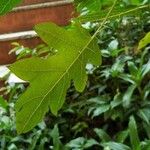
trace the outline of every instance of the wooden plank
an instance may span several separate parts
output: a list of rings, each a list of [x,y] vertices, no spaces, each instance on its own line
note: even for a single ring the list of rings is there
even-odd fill
[[[59,1],[57,0],[24,0],[22,4],[20,5],[25,5],[34,4],[41,3],[55,1]]]
[[[42,43],[40,39],[36,37],[34,38],[22,38],[22,37],[20,37],[20,33],[19,34],[16,34],[21,31],[28,31],[28,30],[32,30],[33,27],[37,24],[42,22],[48,22],[50,21],[62,26],[67,25],[69,23],[70,18],[72,17],[73,12],[73,5],[71,4],[58,5],[58,3],[55,5],[55,8],[54,5],[53,6],[48,6],[48,5],[44,6],[35,9],[24,9],[24,10],[22,10],[20,9],[20,6],[18,10],[18,7],[17,7],[17,10],[14,11],[5,16],[0,17],[0,34],[9,33],[9,35],[0,35],[0,65],[12,63],[15,61],[15,55],[8,55],[9,51],[13,48],[11,44],[12,42],[17,42],[20,43],[22,45],[32,48],[36,47],[39,43]],[[37,2],[37,1],[34,1],[34,0],[27,0],[24,4],[29,4],[30,2]],[[18,37],[12,38],[12,35],[14,36],[15,33]],[[38,2],[42,2],[42,0],[39,0]],[[49,4],[49,3],[44,3],[44,4]],[[30,8],[31,8],[32,5],[30,5]],[[14,34],[10,34],[10,33],[14,33]],[[34,4],[33,6],[35,6]],[[51,3],[54,4],[54,3]],[[23,6],[25,8],[25,7]]]
[[[58,1],[53,1],[49,2],[39,3],[28,5],[19,6],[13,9],[12,12],[15,11],[22,11],[26,10],[37,9],[49,7],[54,7],[61,6],[65,5],[72,4],[72,1],[69,1],[69,2],[65,0],[60,0]]]
[[[50,21],[62,26],[64,26],[68,24],[70,19],[72,16],[73,8],[72,4],[70,4],[66,5],[53,7],[49,7],[36,9],[24,11],[20,11],[9,13],[8,15],[0,17],[0,34],[7,33],[22,31],[30,30],[33,29],[34,25],[35,25],[42,22],[48,22]]]
[[[0,46],[0,65],[4,65],[12,63],[16,60],[16,58],[14,54],[8,55],[10,54],[8,54],[11,49],[15,47],[10,44],[13,42],[17,42],[21,44],[19,45],[22,45],[26,47],[34,48],[39,44],[44,43],[37,37],[33,37],[35,38],[20,39],[18,39],[10,41],[1,41],[0,44],[1,48]]]
[[[4,34],[0,35],[0,42],[12,41],[15,40],[22,39],[26,39],[36,37],[38,36],[36,32],[32,30],[30,31],[18,32],[14,33]]]

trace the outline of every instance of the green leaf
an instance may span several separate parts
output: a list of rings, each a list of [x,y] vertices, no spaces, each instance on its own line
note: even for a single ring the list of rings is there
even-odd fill
[[[137,76],[139,70],[138,69],[135,64],[136,63],[134,63],[131,61],[128,62],[128,67],[131,75],[133,76]]]
[[[141,4],[140,0],[130,0],[132,5],[140,5]]]
[[[119,131],[121,132],[117,133],[116,137],[116,141],[120,143],[124,143],[124,142],[128,136],[129,135],[129,131],[127,130],[123,130],[125,131]]]
[[[101,57],[100,53],[99,48],[96,41],[94,40],[91,41],[91,37],[84,29],[79,26],[75,28],[71,28],[70,30],[66,30],[52,23],[44,23],[36,26],[35,29],[39,36],[51,47],[59,51],[56,54],[46,59],[36,58],[30,58],[19,61],[11,65],[10,70],[22,79],[30,82],[30,85],[25,93],[21,96],[16,105],[16,113],[17,127],[18,133],[26,132],[33,128],[36,124],[40,122],[50,107],[52,113],[56,115],[58,111],[62,106],[65,100],[66,92],[70,84],[70,81],[73,80],[75,87],[79,92],[83,91],[86,85],[87,77],[85,69],[86,63],[90,62],[97,66],[101,64]]]
[[[121,103],[122,105],[122,94],[118,92],[114,97],[112,102],[111,100],[111,104],[110,102],[111,106],[111,110],[112,109],[120,105]]]
[[[53,149],[56,150],[65,150],[65,148],[62,143],[61,144],[59,132],[58,125],[56,124],[50,134],[53,140]]]
[[[80,12],[82,13],[80,14],[91,13],[99,11],[97,12],[99,12],[101,8],[102,1],[100,0],[96,0],[90,1],[92,0],[85,0],[87,1],[84,0],[80,1],[82,0],[78,1],[80,0],[75,0],[75,4],[79,4],[77,6],[77,11]]]
[[[32,138],[32,142],[30,146],[29,145],[29,150],[34,150],[35,149],[39,139],[41,135],[41,131],[40,130],[38,131],[37,132]]]
[[[68,143],[67,143],[66,147],[76,150],[82,150],[87,149],[95,145],[99,145],[97,141],[93,139],[85,139],[84,137],[81,137],[77,138],[73,140],[72,140]]]
[[[150,148],[150,140],[143,140],[145,141],[141,142],[141,149],[144,150],[149,150]]]
[[[135,89],[136,89],[136,85],[132,85],[130,86],[129,86],[123,97],[123,106],[126,108],[128,108],[132,100],[132,96]]]
[[[142,69],[142,73],[141,71],[142,74],[143,79],[144,77],[144,76],[150,72],[150,58],[148,62],[146,63],[148,64],[143,65]]]
[[[10,11],[10,10],[22,1],[23,0],[0,0],[0,15],[3,15]]]
[[[139,42],[138,49],[139,50],[143,48],[149,44],[150,42],[150,32],[148,32],[143,39]]]
[[[111,70],[111,75],[114,77],[116,77],[120,74],[124,72],[125,65],[125,61],[126,62],[132,58],[130,57],[119,57],[115,60],[117,61],[112,65]]]
[[[97,107],[93,108],[93,112],[92,110],[89,110],[88,114],[92,113],[92,118],[96,117],[106,112],[110,109],[110,105],[109,104],[106,104],[99,106],[96,108]],[[92,112],[91,113],[91,111],[92,111]]]
[[[82,146],[83,148],[84,142],[85,144],[86,139],[82,137],[77,138],[72,140],[68,143],[67,143],[66,147],[72,148],[76,148],[77,149],[78,148],[79,150]]]
[[[8,105],[6,101],[7,100],[4,100],[0,95],[0,107],[4,108],[5,109],[6,109]]]
[[[121,143],[113,142],[107,142],[109,143],[105,143],[103,144],[106,149],[107,146],[107,149],[114,150],[131,150],[129,146],[128,148],[128,146]],[[134,150],[135,150],[135,149],[134,148]]]
[[[111,138],[105,131],[101,129],[95,128],[94,130],[97,135],[102,141],[103,142],[107,142],[111,140]]]
[[[149,140],[150,138],[150,125],[144,122],[142,124],[144,129],[146,133],[146,135],[148,138]]]
[[[132,147],[133,150],[141,150],[140,146],[140,142],[138,134],[137,127],[135,120],[133,116],[130,117],[129,126],[129,131],[130,139]]]
[[[138,114],[139,117],[148,124],[150,125],[150,109],[148,108],[143,108],[145,109],[140,109],[137,114]]]
[[[110,16],[107,18],[111,20],[112,19],[114,19],[129,15],[132,13],[133,14],[140,14],[142,9],[149,9],[149,5],[137,6],[136,6],[120,7],[120,5],[116,5]],[[86,15],[82,15],[77,18],[80,22],[84,23],[89,22],[100,22],[104,20],[106,15],[110,8],[111,7],[103,7],[106,9],[102,9],[100,13],[99,12],[91,13],[92,14],[88,13]],[[118,3],[120,3],[119,0]],[[109,5],[110,6],[113,4]]]
[[[87,149],[95,145],[99,145],[97,141],[94,139],[88,139],[85,144],[84,147],[84,149]]]

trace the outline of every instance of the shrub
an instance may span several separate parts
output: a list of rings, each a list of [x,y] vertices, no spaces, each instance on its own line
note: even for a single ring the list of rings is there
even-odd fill
[[[3,108],[2,115],[4,118],[1,122],[3,127],[1,131],[2,138],[1,141],[1,146],[4,150],[6,148],[13,149],[49,149],[60,150],[67,149],[77,150],[92,149],[97,150],[101,149],[110,150],[150,150],[150,136],[149,131],[150,119],[149,114],[150,82],[150,56],[149,49],[150,51],[148,36],[147,32],[149,31],[149,11],[144,10],[140,15],[135,14],[111,20],[106,22],[103,30],[96,35],[97,41],[100,48],[103,62],[101,66],[94,66],[91,64],[86,65],[86,72],[88,75],[88,82],[86,87],[82,93],[76,91],[73,82],[67,92],[66,101],[56,117],[50,112],[47,113],[44,121],[31,131],[25,134],[17,136],[15,128],[14,103],[18,97],[18,93],[23,92],[18,85],[12,88],[11,97],[12,102],[5,108]],[[90,15],[95,15],[95,3],[90,2],[87,3],[88,13],[79,17],[77,20],[84,21],[90,18]],[[92,36],[97,30],[99,24],[90,22],[83,25],[90,33]],[[77,0],[78,11],[83,14],[86,12],[83,8],[86,4]],[[138,1],[133,1],[133,5],[139,5]],[[124,5],[129,5],[129,1],[125,1]],[[105,3],[101,7],[105,7],[109,4]],[[11,116],[12,120],[8,121],[8,116]],[[72,26],[68,29],[70,30],[75,27]],[[37,58],[39,53],[35,53]],[[102,19],[103,16],[98,16]],[[140,42],[143,37],[144,39]]]

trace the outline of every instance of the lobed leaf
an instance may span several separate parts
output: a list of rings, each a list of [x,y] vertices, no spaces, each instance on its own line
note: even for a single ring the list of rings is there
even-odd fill
[[[52,23],[44,23],[36,26],[35,29],[39,36],[51,47],[59,51],[55,54],[57,55],[50,56],[46,59],[36,58],[30,58],[18,61],[10,66],[10,70],[22,79],[28,81],[29,81],[30,85],[27,90],[20,98],[16,104],[16,117],[17,129],[18,133],[23,133],[28,131],[34,127],[38,123],[42,120],[45,114],[50,108],[52,113],[56,116],[58,111],[62,106],[65,100],[66,92],[70,84],[70,81],[73,80],[75,87],[79,92],[83,91],[86,85],[87,77],[85,69],[86,64],[89,62],[93,63],[95,65],[101,65],[101,60],[99,48],[95,40],[89,43],[91,39],[90,35],[82,28],[79,25],[77,28],[73,28],[69,30],[66,30]]]

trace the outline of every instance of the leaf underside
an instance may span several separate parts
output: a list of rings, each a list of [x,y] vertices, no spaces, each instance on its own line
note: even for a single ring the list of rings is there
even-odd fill
[[[86,85],[87,77],[85,67],[87,63],[91,63],[97,66],[101,64],[101,57],[99,49],[96,40],[91,41],[90,44],[88,44],[91,39],[91,37],[82,27],[78,26],[78,28],[73,28],[69,30],[66,30],[52,23],[43,23],[45,24],[40,24],[35,27],[35,30],[42,39],[51,47],[59,51],[55,54],[57,55],[50,56],[46,59],[36,58],[36,57],[24,59],[19,61],[15,63],[10,66],[10,70],[23,80],[29,81],[30,85],[24,94],[20,96],[20,97],[16,104],[16,117],[17,129],[18,133],[24,133],[32,129],[37,123],[41,122],[46,112],[50,109],[53,114],[57,115],[58,110],[62,107],[63,103],[64,103],[67,90],[70,85],[70,81],[73,80],[75,87],[77,91],[82,92]]]

